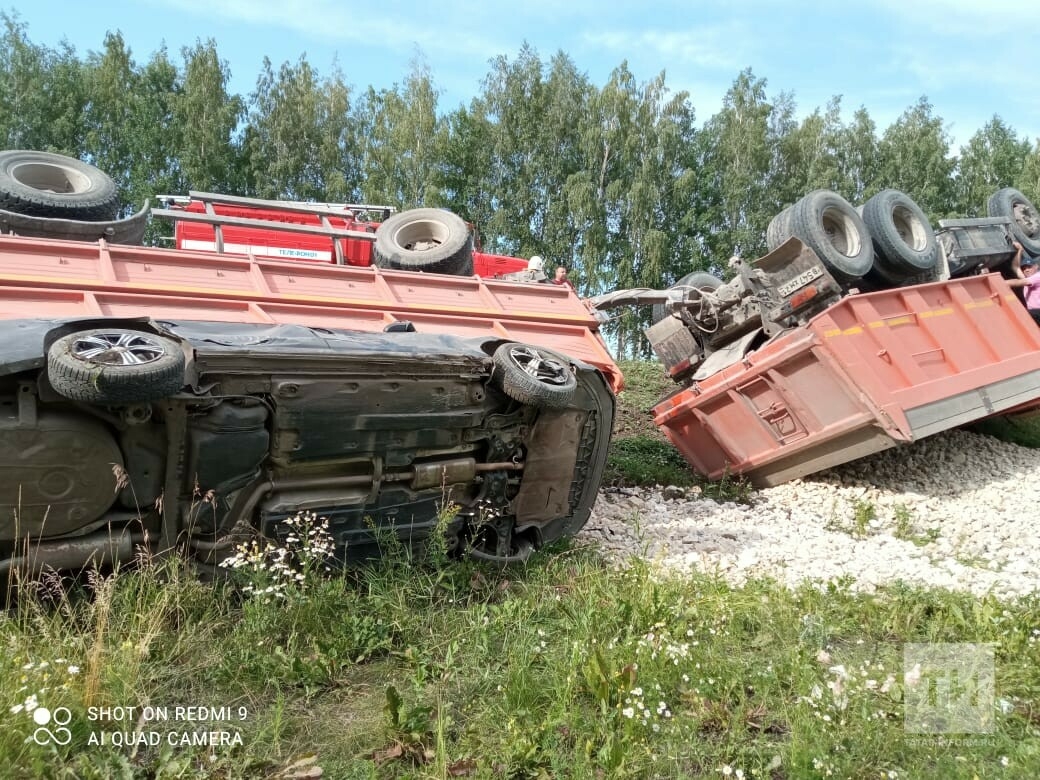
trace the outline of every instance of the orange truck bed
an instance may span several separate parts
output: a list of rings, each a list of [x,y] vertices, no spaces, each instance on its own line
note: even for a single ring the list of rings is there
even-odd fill
[[[804,325],[784,333],[727,369],[676,393],[654,408],[655,421],[696,471],[711,478],[740,473],[759,486],[773,485],[997,413],[1040,406],[1040,331],[1001,276],[992,274],[845,297]]]
[[[615,393],[623,387],[622,375],[599,335],[598,322],[579,298],[566,286],[531,284],[320,263],[307,263],[111,244],[0,236],[0,318],[127,316],[236,322],[270,322],[377,332],[394,322],[409,321],[421,332],[465,336],[498,335],[504,339],[544,346],[591,364],[603,372]]]

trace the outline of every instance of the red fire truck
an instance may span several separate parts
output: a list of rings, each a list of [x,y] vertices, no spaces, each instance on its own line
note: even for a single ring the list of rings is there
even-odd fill
[[[152,214],[175,220],[175,244],[178,249],[246,255],[267,259],[289,259],[365,267],[375,263],[387,268],[500,278],[528,270],[529,260],[481,252],[471,245],[473,233],[470,226],[452,212],[424,207],[399,213],[392,207],[361,204],[303,204],[228,196],[213,193],[191,192],[187,198],[164,198],[168,208],[152,210]]]

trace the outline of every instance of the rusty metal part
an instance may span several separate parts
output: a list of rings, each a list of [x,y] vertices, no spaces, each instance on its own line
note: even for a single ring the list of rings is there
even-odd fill
[[[244,521],[249,522],[263,498],[274,493],[296,490],[320,490],[330,488],[372,485],[375,491],[380,483],[409,482],[412,489],[418,490],[434,488],[446,484],[457,484],[470,481],[479,473],[498,471],[522,471],[525,467],[523,463],[506,462],[476,463],[472,457],[425,464],[418,464],[410,470],[382,473],[380,463],[372,475],[329,476],[276,479],[267,478],[255,484],[251,490],[237,501],[230,514],[231,524]],[[193,548],[204,551],[227,549],[234,543],[228,539],[210,542],[192,538],[189,543]]]
[[[124,529],[117,532],[105,530],[81,537],[57,540],[43,541],[27,544],[24,554],[0,561],[0,577],[5,577],[13,570],[29,575],[38,574],[48,568],[56,570],[77,570],[92,566],[112,565],[127,562],[134,558],[135,547],[145,544],[145,535]]]

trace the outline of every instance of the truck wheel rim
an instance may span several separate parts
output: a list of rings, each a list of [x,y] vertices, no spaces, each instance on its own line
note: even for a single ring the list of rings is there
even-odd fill
[[[409,251],[424,252],[437,249],[447,237],[448,229],[446,225],[430,220],[420,220],[402,226],[394,235],[394,239],[398,245]]]
[[[1040,230],[1040,216],[1031,208],[1027,205],[1022,203],[1016,203],[1013,208],[1013,212],[1015,220],[1026,234],[1031,237],[1036,237]]]
[[[90,182],[88,178],[70,167],[51,163],[37,162],[21,163],[11,170],[11,176],[22,185],[43,192],[49,192],[57,194],[76,194],[87,192],[90,188]]]
[[[892,217],[896,231],[905,244],[913,250],[919,252],[924,251],[927,246],[927,235],[926,228],[911,210],[898,205],[893,211]]]
[[[563,386],[567,384],[569,373],[567,367],[560,361],[543,355],[537,351],[526,347],[516,347],[511,349],[509,353],[511,361],[523,372],[546,384]]]
[[[109,365],[144,365],[157,361],[167,353],[161,344],[142,334],[111,332],[93,334],[77,339],[70,350],[72,356],[80,360]]]
[[[859,232],[851,218],[839,209],[835,208],[826,208],[821,216],[822,226],[830,244],[841,254],[847,257],[854,257],[860,253],[861,247]]]

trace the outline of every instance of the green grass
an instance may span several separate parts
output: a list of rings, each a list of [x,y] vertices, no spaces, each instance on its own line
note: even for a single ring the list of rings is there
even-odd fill
[[[1034,413],[1012,416],[1004,416],[986,419],[969,426],[969,430],[988,435],[1012,443],[1031,448],[1040,448],[1040,413]]]
[[[669,444],[647,436],[635,436],[615,440],[611,447],[604,476],[604,485],[667,485],[688,486],[696,483],[695,475],[677,450]]]
[[[501,571],[462,561],[444,567],[397,554],[375,567],[321,578],[315,570],[278,600],[244,595],[241,582],[202,585],[175,561],[148,564],[140,571],[93,579],[93,589],[23,599],[0,620],[2,700],[12,706],[35,694],[38,705],[72,710],[70,744],[41,746],[26,740],[36,726],[26,712],[0,708],[0,762],[13,777],[303,777],[319,766],[327,777],[722,777],[725,766],[748,777],[1032,777],[1040,770],[1040,599],[1012,604],[898,585],[878,595],[857,595],[841,583],[790,591],[764,580],[735,588],[706,576],[661,577],[642,564],[618,571],[587,550],[560,548],[537,556],[526,568]],[[964,747],[903,730],[903,645],[908,642],[992,642],[996,650],[996,697],[1004,703],[993,730]],[[201,731],[212,729],[237,733],[242,745],[230,747],[91,745],[91,733]],[[231,721],[141,721],[143,706],[173,711],[175,706],[230,707]],[[122,721],[91,720],[89,707],[136,706],[138,716]]]
[[[622,392],[623,403],[634,409],[647,410],[659,402],[664,395],[670,392],[677,387],[668,377],[663,367],[657,361],[622,361],[619,365],[625,378],[626,386]]]
[[[646,361],[627,361],[620,364],[626,379],[626,388],[618,395],[618,408],[613,437],[603,483],[608,486],[647,487],[672,485],[682,487],[699,486],[704,496],[723,500],[749,501],[752,489],[746,481],[730,476],[711,482],[694,473],[684,459],[652,422],[651,410],[664,396],[675,388],[658,363]]]

